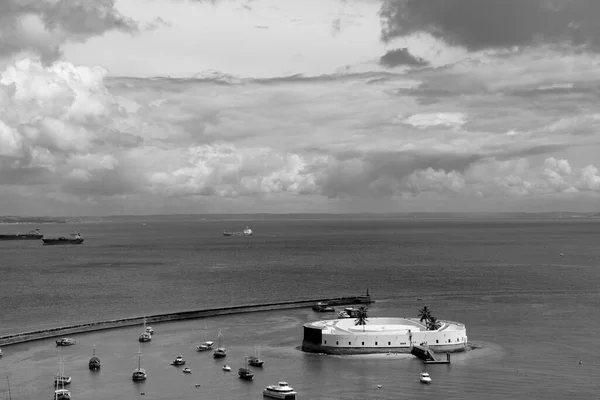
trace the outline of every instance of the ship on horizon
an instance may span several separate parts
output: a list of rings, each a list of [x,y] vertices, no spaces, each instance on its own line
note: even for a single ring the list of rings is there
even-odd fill
[[[242,231],[231,232],[226,230],[223,231],[223,236],[251,236],[253,235],[253,231],[248,227],[250,226],[246,226],[246,228]]]
[[[36,230],[32,230],[27,233],[5,234],[0,234],[0,240],[4,241],[11,240],[37,240],[42,239],[44,235],[40,233],[39,229],[34,229]]]
[[[42,239],[44,245],[60,245],[77,244],[81,244],[84,240],[82,236],[78,233],[73,233],[68,237],[63,237],[63,236],[56,238],[47,238]]]

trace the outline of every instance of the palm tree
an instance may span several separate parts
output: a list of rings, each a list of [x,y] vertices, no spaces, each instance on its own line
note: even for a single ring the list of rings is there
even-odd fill
[[[431,310],[426,305],[420,310],[419,311],[418,316],[420,319],[418,320],[422,323],[424,320],[426,324],[427,323],[428,323],[432,317],[431,312]]]
[[[365,330],[365,326],[368,320],[367,318],[368,316],[368,312],[366,307],[362,306],[361,305],[356,312],[355,317],[356,315],[355,325],[362,325],[363,327],[363,331]]]
[[[441,323],[435,316],[431,316],[427,325],[428,330],[436,330],[441,327]]]

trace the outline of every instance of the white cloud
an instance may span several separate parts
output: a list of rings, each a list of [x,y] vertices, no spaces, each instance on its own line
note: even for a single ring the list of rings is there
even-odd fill
[[[459,127],[463,125],[467,122],[467,116],[463,113],[457,113],[444,112],[440,113],[421,113],[412,115],[404,120],[405,123],[412,125],[418,128],[426,128],[434,126],[439,126],[441,125],[453,127]]]

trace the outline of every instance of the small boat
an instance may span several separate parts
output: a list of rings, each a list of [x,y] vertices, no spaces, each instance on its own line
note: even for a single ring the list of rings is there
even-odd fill
[[[62,388],[64,389],[59,389],[55,390],[53,400],[71,400],[71,395],[69,390]]]
[[[431,378],[428,372],[426,371],[424,371],[420,373],[420,382],[428,384],[431,383]]]
[[[297,392],[294,391],[292,387],[290,387],[288,383],[284,381],[280,381],[278,385],[271,385],[266,387],[263,391],[263,396],[269,398],[288,400],[295,400],[297,397]]]
[[[198,352],[199,351],[205,351],[213,349],[214,343],[213,341],[206,341],[196,346]]]
[[[55,385],[58,384],[62,385],[66,385],[70,384],[72,379],[70,376],[58,375],[54,378],[54,381]]]
[[[142,355],[141,348],[138,352],[138,367],[133,371],[132,376],[132,380],[135,381],[142,381],[147,379],[147,374],[145,369],[141,368],[141,353]]]
[[[193,371],[188,367],[184,367],[186,368],[183,368],[182,372],[185,373],[189,374]]]
[[[42,239],[44,235],[40,233],[39,229],[35,229],[35,230],[30,231],[27,233],[5,234],[0,234],[0,241],[17,240],[37,240]]]
[[[252,356],[248,358],[248,364],[255,367],[262,367],[264,363],[264,360],[260,359],[259,354],[258,348],[255,348],[255,356]]]
[[[138,338],[139,342],[147,342],[151,341],[152,337],[152,335],[148,330],[146,326],[146,318],[144,318],[143,323],[144,327],[143,332]]]
[[[182,355],[178,355],[170,364],[176,366],[185,365],[186,362]]]
[[[63,236],[56,238],[42,238],[43,245],[60,245],[79,244],[83,243],[84,239],[79,233],[73,233],[68,237]]]
[[[76,344],[76,342],[74,339],[68,338],[62,338],[60,339],[55,341],[57,346],[70,346]]]
[[[226,357],[226,350],[223,346],[223,337],[221,332],[220,330],[218,336],[218,340],[219,344],[218,347],[213,353],[213,357],[216,358],[222,358]]]
[[[245,357],[246,362],[244,367],[243,368],[239,368],[238,372],[239,378],[246,380],[252,380],[254,375],[247,367],[248,359],[249,358]]]
[[[231,367],[228,365],[224,365],[222,368],[223,370],[228,372],[231,371]]]
[[[320,312],[335,312],[335,309],[328,304],[324,302],[319,302],[312,306],[313,311]]]
[[[337,316],[339,317],[337,318],[350,318],[350,315],[345,311],[342,311],[338,312]]]
[[[151,326],[147,326],[145,330],[147,332],[151,334],[152,335],[154,334],[154,330]]]
[[[89,361],[89,369],[93,371],[99,370],[101,366],[101,364],[100,360],[96,355],[95,350],[96,350],[94,345],[93,350],[93,356]]]

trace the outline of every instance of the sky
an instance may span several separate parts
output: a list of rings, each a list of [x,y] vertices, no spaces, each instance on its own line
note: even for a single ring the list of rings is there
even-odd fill
[[[223,213],[480,212],[547,211],[600,212],[600,14],[599,0],[34,0],[3,0],[0,4],[0,215],[90,216],[128,214]]]

